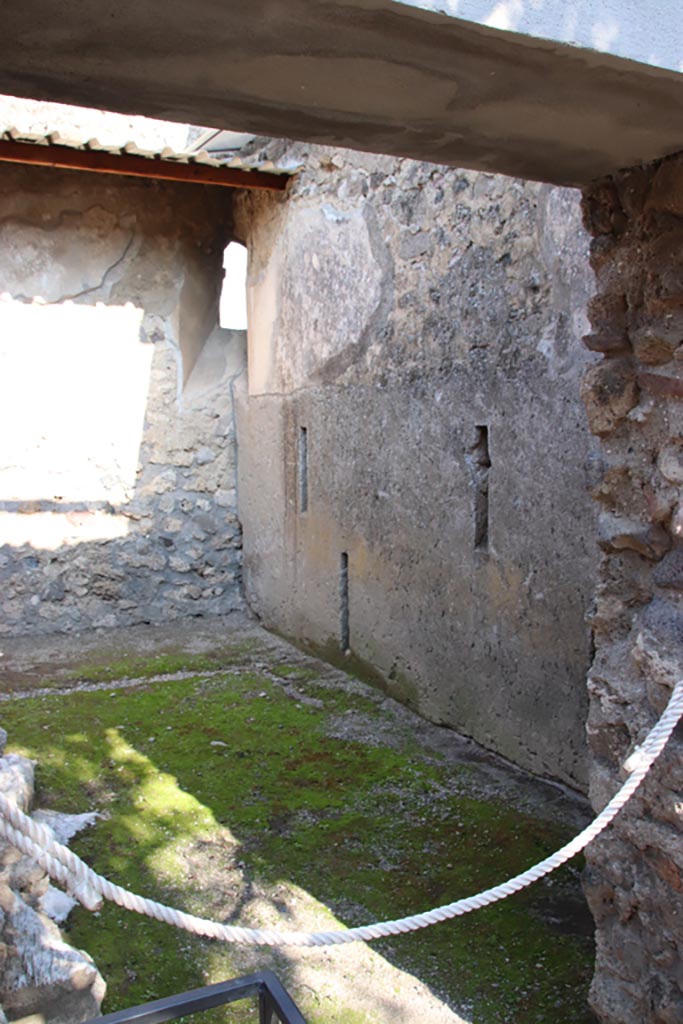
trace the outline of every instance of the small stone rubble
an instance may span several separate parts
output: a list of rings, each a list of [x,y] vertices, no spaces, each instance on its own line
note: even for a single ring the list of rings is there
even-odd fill
[[[85,952],[74,949],[64,941],[57,926],[45,912],[55,907],[59,919],[63,921],[74,903],[70,898],[53,889],[46,874],[38,864],[4,841],[0,841],[0,1024],[39,1015],[44,1024],[77,1024],[98,1015],[107,986],[92,960]],[[34,762],[15,754],[3,754],[7,735],[2,729],[0,738],[0,792],[16,802],[22,811],[30,813],[34,792]],[[94,815],[60,815],[54,812],[36,811],[34,817],[53,831],[62,843],[94,819]]]
[[[585,223],[593,237],[591,259],[599,290],[591,305],[592,331],[585,343],[604,357],[584,378],[583,395],[592,431],[603,439],[602,464],[593,481],[593,494],[600,506],[599,541],[603,553],[592,623],[596,652],[589,678],[589,722],[591,799],[598,810],[619,786],[619,765],[664,708],[674,683],[683,676],[683,365],[683,157],[676,156],[644,168],[633,169],[597,183],[584,197]],[[589,847],[585,889],[597,924],[597,964],[591,1004],[605,1024],[676,1024],[683,1020],[683,843],[683,768],[675,736],[638,798],[604,838]]]

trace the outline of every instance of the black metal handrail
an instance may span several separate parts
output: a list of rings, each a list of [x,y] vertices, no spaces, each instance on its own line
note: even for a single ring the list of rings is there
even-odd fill
[[[114,1012],[92,1020],[87,1024],[159,1024],[253,996],[259,999],[259,1024],[306,1024],[305,1019],[275,974],[269,970],[263,970],[244,977],[192,990],[127,1009]]]

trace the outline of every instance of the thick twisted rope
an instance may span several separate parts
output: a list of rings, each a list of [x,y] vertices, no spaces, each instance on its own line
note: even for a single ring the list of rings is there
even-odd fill
[[[499,901],[521,890],[555,870],[582,850],[606,828],[639,787],[665,746],[676,725],[683,715],[683,679],[676,684],[666,709],[641,746],[625,762],[624,768],[629,774],[624,784],[590,825],[566,845],[533,867],[490,889],[429,911],[400,919],[343,930],[322,932],[302,932],[253,929],[227,925],[194,916],[137,895],[98,875],[70,850],[56,841],[51,832],[21,812],[13,802],[0,793],[0,834],[23,852],[34,858],[54,880],[60,882],[89,909],[96,909],[102,897],[125,908],[203,936],[229,942],[255,945],[324,946],[376,939],[409,932],[457,917]]]

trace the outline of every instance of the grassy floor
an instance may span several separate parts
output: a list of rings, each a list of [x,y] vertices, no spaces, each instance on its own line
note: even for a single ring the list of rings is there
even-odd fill
[[[215,660],[199,665],[180,659],[169,670],[190,669],[194,677],[93,692],[61,693],[4,703],[1,720],[10,733],[11,749],[38,760],[38,806],[73,812],[100,810],[106,817],[74,842],[74,847],[96,870],[139,892],[194,912],[248,924],[271,923],[298,898],[319,901],[323,916],[350,925],[412,913],[492,885],[537,861],[569,838],[569,829],[523,814],[494,799],[477,796],[469,766],[448,764],[405,737],[399,745],[335,738],[329,724],[348,714],[379,725],[387,712],[373,691],[333,689],[302,665],[274,664],[268,672],[220,670]],[[390,962],[413,973],[475,1024],[586,1024],[593,1019],[584,1005],[594,954],[585,926],[560,910],[577,897],[576,865],[522,895],[464,919],[372,946]],[[242,973],[245,963],[238,953],[106,905],[97,917],[77,908],[69,922],[69,941],[91,953],[108,983],[107,1011]],[[294,991],[310,1024],[370,1024],[349,1005],[321,1008],[312,992]],[[215,1018],[236,1023],[255,1019],[246,1003]],[[155,674],[162,666],[135,662],[135,675]]]

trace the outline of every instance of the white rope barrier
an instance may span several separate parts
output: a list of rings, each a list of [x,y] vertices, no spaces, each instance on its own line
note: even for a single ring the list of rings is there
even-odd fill
[[[593,822],[570,842],[535,866],[492,888],[435,909],[404,918],[339,931],[311,932],[265,930],[226,925],[194,916],[137,895],[101,877],[70,850],[56,841],[51,832],[21,812],[14,802],[0,793],[0,834],[24,853],[34,858],[54,880],[60,882],[89,910],[97,909],[103,898],[128,909],[203,936],[228,942],[256,945],[325,946],[371,940],[413,931],[466,914],[494,903],[516,893],[555,870],[582,850],[606,828],[639,787],[665,746],[676,725],[683,715],[683,679],[676,684],[666,709],[643,743],[625,762],[624,768],[629,774],[624,784]]]

